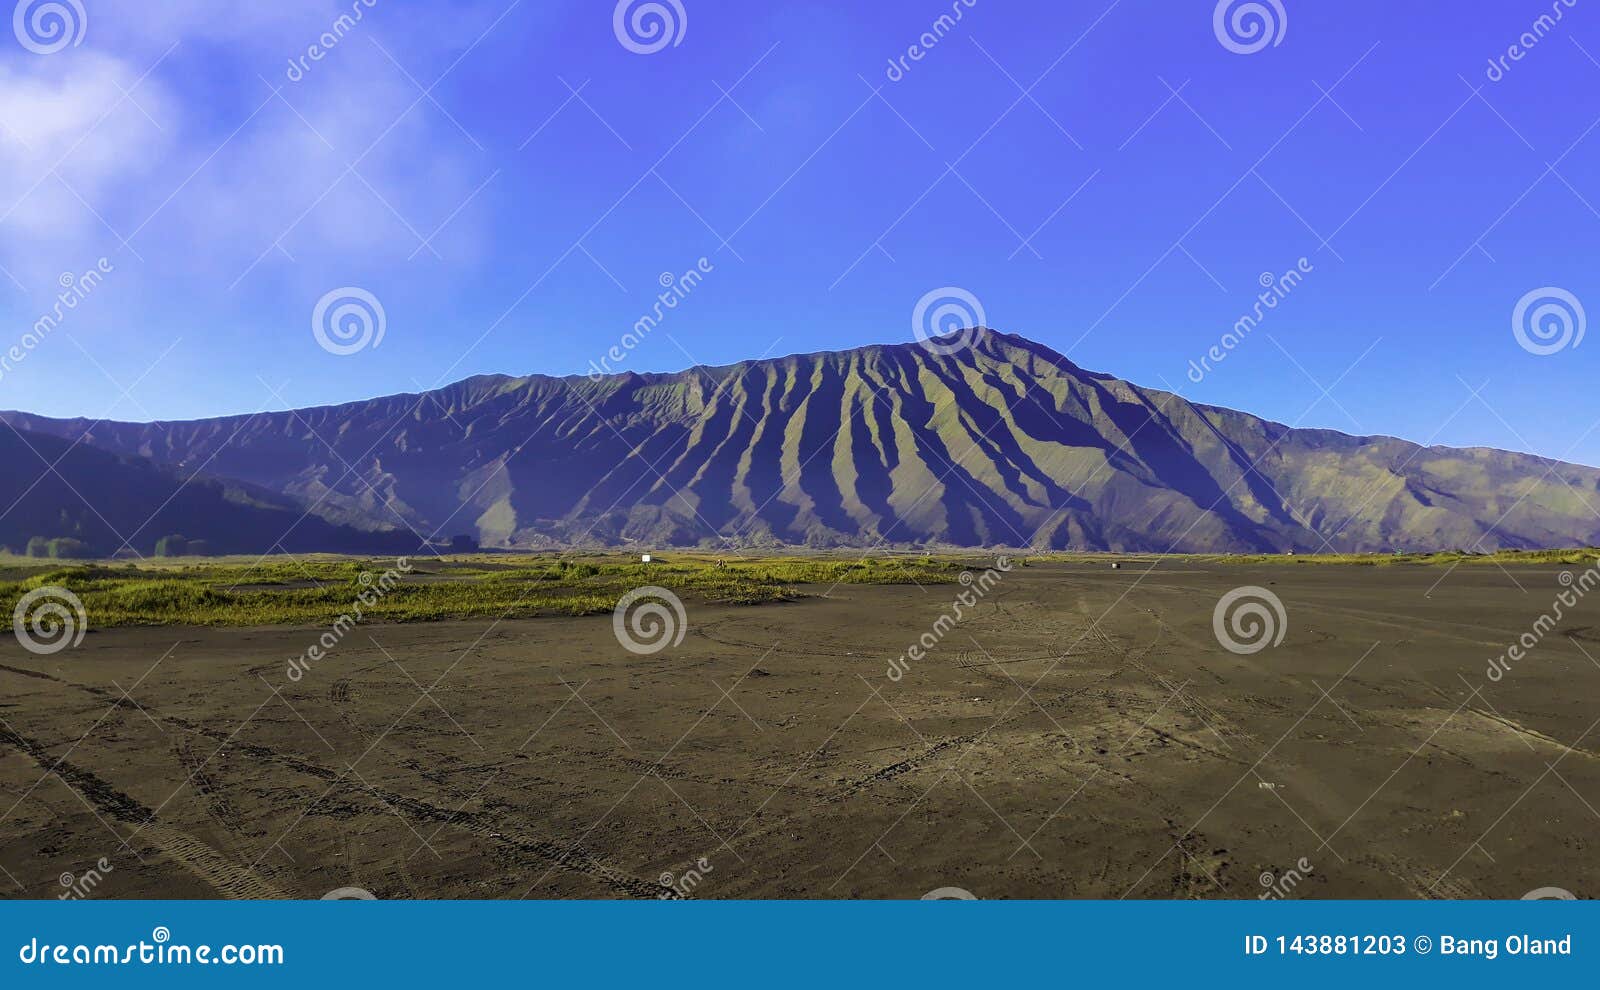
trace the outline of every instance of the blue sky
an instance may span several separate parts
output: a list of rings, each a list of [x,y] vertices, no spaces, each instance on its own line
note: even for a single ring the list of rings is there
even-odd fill
[[[186,0],[141,6],[84,0],[81,36],[0,43],[0,309],[8,348],[56,306],[61,275],[111,267],[46,338],[0,370],[0,407],[97,418],[174,419],[329,403],[432,386],[480,373],[581,374],[654,306],[663,272],[711,271],[623,366],[644,371],[913,338],[912,310],[930,290],[958,286],[980,302],[988,324],[1054,346],[1084,367],[1294,424],[1460,445],[1496,445],[1600,465],[1592,392],[1600,341],[1534,355],[1512,333],[1519,299],[1549,287],[1600,308],[1600,1],[1430,4],[1280,0],[1270,45],[1217,37],[1213,3],[899,0],[790,4],[681,0],[673,44],[642,54],[618,40],[612,2],[283,0],[232,7]],[[319,347],[310,320],[322,297],[346,286],[370,292],[386,316],[382,345],[339,357]],[[1185,372],[1256,306],[1261,276],[1297,267],[1305,278],[1197,384]],[[937,42],[892,74],[889,65],[932,30]],[[298,62],[329,31],[336,43]]]

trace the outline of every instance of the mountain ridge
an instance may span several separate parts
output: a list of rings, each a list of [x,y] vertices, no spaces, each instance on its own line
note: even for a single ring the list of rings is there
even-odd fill
[[[418,541],[403,530],[364,530],[334,524],[320,518],[300,519],[305,509],[296,501],[238,480],[175,472],[147,458],[111,452],[56,436],[14,429],[0,430],[0,459],[27,467],[0,477],[0,546],[38,556],[83,557],[263,553],[275,546],[290,552],[407,553],[419,549]],[[116,497],[90,501],[84,492],[115,492]]]
[[[593,376],[580,373],[558,376],[535,371],[523,375],[489,372],[469,376],[418,392],[398,392],[297,408],[286,412],[325,412],[402,399],[419,399],[429,394],[452,391],[482,380],[519,384],[537,381],[560,383],[596,380]],[[920,346],[916,341],[887,341],[855,347],[791,353],[772,358],[743,360],[721,365],[694,364],[678,371],[648,372],[622,371],[602,378],[637,378],[650,384],[696,372],[728,371],[757,362],[839,355],[880,348],[914,348]],[[1383,440],[1411,444],[1428,450],[1493,452],[1533,458],[1552,464],[1566,464],[1600,470],[1600,466],[1580,464],[1529,452],[1486,445],[1453,446],[1440,444],[1426,444],[1393,434],[1354,434],[1328,427],[1307,427],[1295,426],[1252,413],[1244,413],[1272,426],[1310,433],[1323,433],[1354,440]],[[127,427],[149,427],[248,420],[260,413],[231,413],[186,419],[126,420],[100,420],[85,416],[49,417],[19,409],[0,410],[0,420],[10,422],[39,421],[85,427],[102,422]],[[1046,351],[1085,376],[1120,381],[1145,391],[1178,395],[1166,389],[1140,385],[1110,374],[1085,369],[1046,345],[1018,334],[984,328],[971,328],[956,333],[979,329],[994,336]],[[1227,413],[1244,412],[1231,407],[1189,400],[1198,409]]]
[[[490,546],[539,547],[572,543],[710,546],[1032,546],[1062,549],[1258,551],[1262,550],[1502,549],[1600,542],[1600,470],[1494,448],[1424,446],[1395,437],[1293,427],[1083,369],[1052,349],[1020,336],[976,328],[964,333],[969,345],[946,355],[918,343],[880,344],[664,372],[601,376],[475,375],[439,389],[282,412],[143,424],[48,419],[24,413],[0,413],[11,425],[185,468],[204,462],[218,474],[282,493],[331,523],[377,529],[402,524],[429,538],[464,533]]]

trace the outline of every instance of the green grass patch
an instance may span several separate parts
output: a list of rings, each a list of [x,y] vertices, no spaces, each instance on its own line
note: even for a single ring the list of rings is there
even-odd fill
[[[942,584],[955,582],[965,565],[953,558],[914,557],[814,559],[781,557],[720,559],[706,555],[669,555],[646,566],[633,556],[603,555],[578,558],[509,554],[410,559],[411,572],[400,573],[395,560],[324,557],[297,559],[278,557],[255,561],[183,558],[145,561],[23,565],[20,558],[0,560],[0,599],[13,607],[21,596],[40,587],[64,587],[82,600],[90,628],[163,625],[244,626],[287,624],[326,625],[359,609],[362,621],[410,622],[489,617],[598,614],[611,611],[621,596],[640,586],[665,586],[688,602],[753,605],[803,598],[802,586],[850,584]]]

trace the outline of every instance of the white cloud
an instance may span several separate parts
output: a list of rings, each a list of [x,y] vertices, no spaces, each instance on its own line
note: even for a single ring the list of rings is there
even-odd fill
[[[182,126],[176,97],[165,85],[147,79],[135,96],[145,111],[137,110],[123,94],[134,88],[137,75],[124,60],[87,52],[71,59],[71,71],[62,71],[47,57],[0,66],[0,218],[0,248],[18,267],[58,272],[81,263],[86,253],[107,254],[119,244],[95,214],[116,214],[115,193],[131,181],[147,180],[158,173]],[[147,113],[162,124],[159,128],[143,115]]]
[[[381,0],[301,84],[288,83],[283,74],[288,58],[302,52],[349,7],[349,1],[285,0],[263,5],[222,5],[196,0],[169,0],[161,4],[94,7],[85,45],[56,55],[19,58],[0,66],[0,261],[41,296],[59,273],[122,249],[110,226],[130,241],[151,272],[209,281],[219,295],[246,270],[312,283],[353,257],[365,264],[405,263],[420,242],[410,228],[427,237],[492,171],[492,164],[429,101],[415,104],[419,92],[374,44],[387,0]],[[447,238],[470,246],[474,233],[471,210],[452,221]],[[118,266],[138,279],[141,263],[128,254]],[[270,84],[283,93],[249,116],[271,93]],[[10,288],[0,283],[0,301],[14,302]],[[139,79],[165,52],[167,57],[147,78]],[[456,31],[467,17],[445,15]],[[273,245],[280,238],[291,261]]]

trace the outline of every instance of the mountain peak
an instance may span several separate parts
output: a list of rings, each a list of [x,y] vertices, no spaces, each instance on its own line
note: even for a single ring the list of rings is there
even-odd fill
[[[1600,472],[1509,452],[1423,448],[1400,440],[1294,429],[1085,371],[1051,348],[1024,336],[978,327],[931,341],[902,341],[651,374],[625,370],[610,376],[476,376],[424,396],[396,396],[326,408],[185,423],[93,424],[3,413],[12,425],[167,465],[205,464],[209,473],[275,492],[329,523],[402,531],[430,541],[466,533],[490,547],[641,543],[663,546],[992,546],[1143,551],[1414,550],[1562,546],[1600,542],[1600,526],[1573,492],[1600,492]]]

